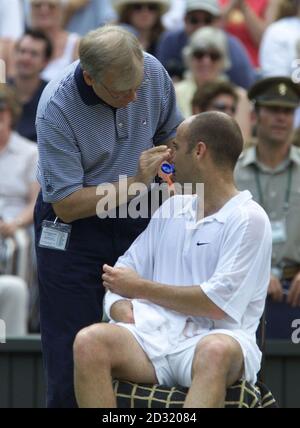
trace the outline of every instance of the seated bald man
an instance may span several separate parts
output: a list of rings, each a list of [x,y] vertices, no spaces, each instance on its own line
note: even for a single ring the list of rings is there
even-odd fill
[[[113,267],[104,264],[103,283],[107,290],[105,308],[111,320],[110,324],[95,324],[78,332],[74,345],[75,379],[76,398],[80,407],[116,407],[116,401],[112,387],[112,378],[145,383],[158,383],[170,386],[181,385],[189,388],[184,407],[224,407],[226,388],[242,377],[254,384],[260,367],[261,353],[256,343],[255,333],[263,310],[269,281],[271,258],[271,227],[266,213],[253,199],[249,191],[237,191],[233,178],[233,169],[244,145],[241,132],[235,120],[222,112],[205,112],[187,119],[179,126],[174,144],[175,179],[180,185],[191,183],[192,194],[175,196],[167,200],[154,215],[147,228]],[[204,183],[204,197],[198,191],[199,183]]]

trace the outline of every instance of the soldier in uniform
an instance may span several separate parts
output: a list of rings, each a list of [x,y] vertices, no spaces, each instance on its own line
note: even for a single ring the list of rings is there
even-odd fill
[[[300,175],[300,149],[292,144],[293,125],[295,109],[299,105],[300,95],[300,87],[287,77],[274,77],[262,79],[254,84],[248,93],[248,97],[254,104],[256,121],[257,145],[247,148],[241,156],[236,166],[235,177],[239,190],[249,189],[253,195],[254,199],[264,207],[271,221],[273,236],[272,267],[266,310],[267,320],[267,338],[291,338],[295,320],[300,319]]]

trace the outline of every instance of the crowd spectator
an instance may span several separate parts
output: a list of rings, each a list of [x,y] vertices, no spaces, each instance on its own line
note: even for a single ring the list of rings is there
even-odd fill
[[[260,80],[249,90],[249,97],[255,104],[257,144],[246,149],[239,161],[236,168],[235,175],[238,186],[241,190],[246,189],[250,190],[255,200],[262,205],[271,220],[273,241],[272,260],[272,272],[268,291],[269,297],[267,304],[267,337],[289,339],[291,335],[291,320],[300,318],[300,195],[299,187],[300,179],[300,148],[292,145],[293,123],[295,108],[299,105],[300,97],[300,88],[287,77],[273,77]]]
[[[161,19],[162,15],[169,9],[169,0],[114,0],[113,4],[118,14],[118,24],[121,25],[125,24],[132,27],[144,50],[154,55],[156,55],[157,42],[164,29]]]
[[[182,55],[183,49],[187,44],[191,35],[197,30],[204,26],[209,26],[220,27],[221,23],[221,9],[217,0],[186,0],[186,6],[184,22],[185,24],[183,29],[172,31],[167,31],[162,35],[157,48],[157,57],[162,63],[173,78],[181,79],[184,73],[185,67]],[[226,34],[228,41],[228,46],[231,65],[227,71],[230,81],[241,87],[248,88],[253,82],[255,78],[255,74],[246,50],[241,43],[236,37]]]
[[[212,27],[204,27],[193,33],[188,44],[184,49],[184,53],[189,72],[183,80],[175,84],[176,95],[179,108],[185,117],[192,115],[192,100],[194,95],[197,90],[202,88],[208,83],[213,81],[226,79],[225,72],[230,66],[230,59],[228,53],[228,41],[222,29]],[[250,137],[250,115],[251,107],[247,97],[246,91],[240,87],[236,88],[239,96],[236,117],[242,131],[244,138]]]
[[[63,29],[63,5],[62,0],[30,0],[31,28],[35,30],[42,31],[46,34],[52,43],[53,51],[52,56],[48,64],[44,69],[41,75],[44,80],[48,81],[56,77],[62,70],[76,59],[78,58],[79,35],[75,33],[70,33]]]
[[[206,84],[201,88],[196,91],[193,97],[192,102],[192,111],[193,115],[204,112],[209,111],[217,111],[225,113],[234,118],[237,110],[238,96],[237,92],[235,88],[231,83],[224,81],[215,81]]]
[[[30,233],[28,229],[33,221],[33,209],[39,188],[36,178],[37,156],[37,149],[36,145],[21,137],[14,129],[21,111],[16,95],[7,84],[0,84],[0,209],[0,238],[1,254],[6,254],[0,269],[0,318],[5,319],[8,335],[23,335],[27,330],[28,300],[28,289],[25,281],[28,265],[20,262],[29,259],[30,243]],[[11,275],[2,275],[7,273],[7,264],[11,262],[10,257],[14,256],[13,252],[8,252],[9,243],[13,243],[13,247],[16,247],[16,265],[21,267],[18,272],[22,278]]]
[[[259,68],[258,52],[263,33],[269,24],[274,20],[277,7],[278,0],[218,0],[222,7],[222,13],[225,23],[226,30],[240,39],[246,48],[254,67]]]
[[[41,72],[46,66],[52,55],[52,46],[50,41],[45,34],[36,30],[27,30],[23,36],[16,43],[14,56],[15,68],[15,77],[8,82],[15,88],[18,98],[22,105],[22,112],[16,126],[17,132],[24,137],[32,141],[37,141],[37,137],[35,125],[36,113],[37,108],[40,97],[47,83],[40,76]]]
[[[0,159],[1,163],[1,189],[0,196],[2,203],[2,208],[0,224],[0,234],[4,237],[12,237],[18,229],[31,225],[33,221],[33,209],[39,188],[36,178],[37,158],[37,148],[35,144],[21,137],[14,129],[18,120],[21,111],[21,107],[17,100],[16,94],[5,84],[0,84],[1,120],[0,124],[1,128],[0,136],[1,146],[1,155]]]

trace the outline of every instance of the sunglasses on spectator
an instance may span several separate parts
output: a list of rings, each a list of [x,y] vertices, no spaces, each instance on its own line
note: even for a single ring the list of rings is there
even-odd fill
[[[193,57],[200,60],[204,58],[204,57],[208,57],[212,60],[211,61],[215,62],[221,59],[222,58],[222,54],[218,51],[212,50],[198,50],[193,53]]]
[[[150,11],[158,11],[159,9],[158,5],[153,3],[136,3],[131,5],[131,9],[135,11],[142,11],[144,9],[148,9]]]
[[[211,103],[211,108],[214,110],[230,114],[234,115],[236,112],[236,106],[220,102],[216,102],[212,104]]]
[[[188,15],[186,18],[187,21],[192,25],[207,25],[211,24],[214,20],[214,16],[208,14],[201,18],[200,18],[195,15]]]

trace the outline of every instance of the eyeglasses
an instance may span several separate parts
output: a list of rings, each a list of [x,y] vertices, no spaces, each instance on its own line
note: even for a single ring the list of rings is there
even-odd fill
[[[236,106],[220,102],[216,102],[211,105],[211,109],[214,110],[222,112],[233,115],[236,113]]]
[[[131,9],[135,11],[141,11],[144,9],[149,9],[147,10],[154,12],[152,11],[157,11],[159,10],[159,6],[157,4],[153,3],[135,3],[131,5]]]
[[[196,59],[201,60],[205,57],[209,57],[214,63],[222,58],[222,54],[218,51],[214,50],[198,50],[193,53],[193,57]]]
[[[135,88],[136,89],[132,89],[125,91],[113,91],[109,89],[108,88],[104,83],[100,82],[99,82],[113,99],[117,100],[118,99],[122,99],[128,97],[133,92],[137,92],[137,91],[140,87],[142,84]]]
[[[215,18],[213,16],[209,14],[206,14],[201,18],[196,15],[188,15],[186,16],[186,20],[189,24],[194,25],[211,25]]]

